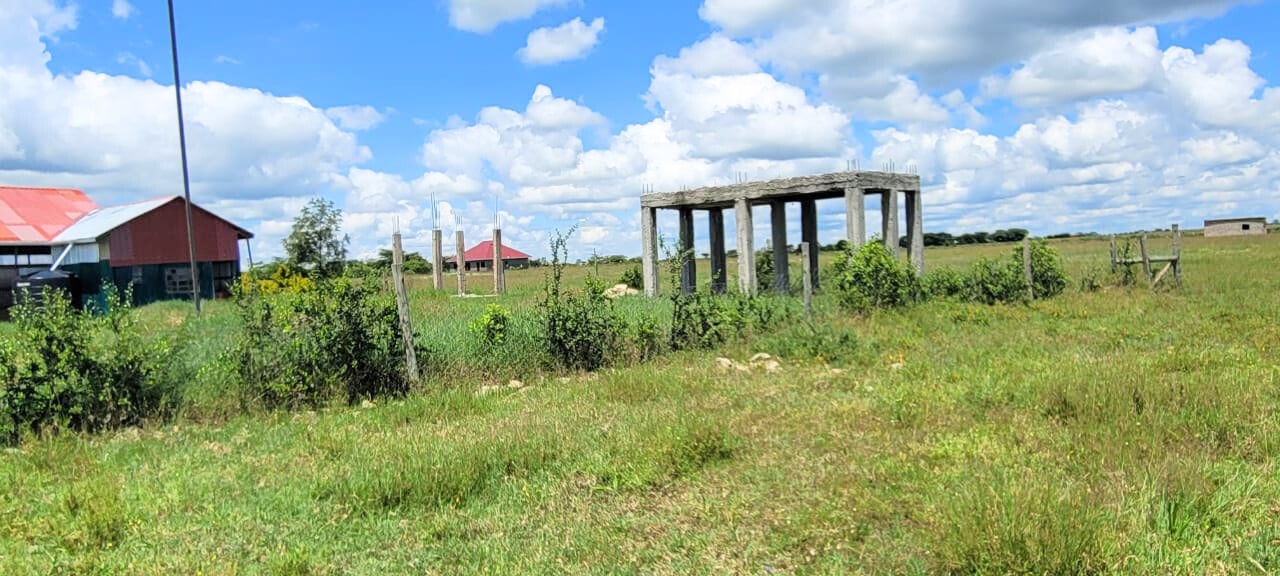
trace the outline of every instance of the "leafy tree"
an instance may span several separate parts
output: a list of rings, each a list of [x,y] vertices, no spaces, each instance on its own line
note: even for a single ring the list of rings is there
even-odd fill
[[[288,264],[322,278],[338,276],[342,273],[347,257],[347,246],[350,238],[341,232],[341,211],[330,201],[317,197],[308,202],[294,222],[291,232],[284,242]]]
[[[404,262],[403,271],[407,274],[430,274],[433,269],[431,262],[418,252],[406,252],[404,255]],[[380,249],[378,257],[370,263],[376,269],[382,271],[390,271],[392,264],[394,255],[392,249]]]

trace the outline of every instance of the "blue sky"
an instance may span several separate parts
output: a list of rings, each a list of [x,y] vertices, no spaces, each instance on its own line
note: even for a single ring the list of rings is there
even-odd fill
[[[1273,87],[1280,70],[1272,23],[1280,21],[1278,3],[1219,0],[1153,0],[1046,2],[1015,6],[993,0],[749,0],[610,2],[590,0],[441,0],[430,2],[176,2],[196,201],[259,232],[255,254],[276,255],[289,222],[307,198],[321,194],[343,206],[354,255],[374,254],[398,223],[411,249],[426,249],[433,196],[440,201],[444,228],[462,227],[473,240],[487,235],[498,206],[510,244],[543,255],[550,230],[579,226],[573,253],[639,253],[638,196],[645,186],[660,190],[727,182],[739,174],[761,178],[840,170],[848,163],[917,165],[926,185],[926,229],[955,232],[1021,226],[1040,234],[1160,227],[1231,215],[1280,216],[1280,91]],[[106,204],[180,192],[165,3],[157,0],[6,0],[0,10],[0,184],[77,186]],[[839,202],[821,205],[824,243],[844,235]],[[675,230],[672,214],[659,218],[665,234]],[[768,219],[761,213],[757,243],[762,246]],[[706,243],[705,219],[699,221],[699,242]]]

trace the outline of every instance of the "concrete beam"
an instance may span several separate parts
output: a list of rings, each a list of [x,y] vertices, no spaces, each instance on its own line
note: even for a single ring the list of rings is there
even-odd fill
[[[850,187],[844,190],[847,232],[847,241],[855,248],[859,247],[866,242],[865,219],[865,193],[863,189]]]
[[[802,242],[807,242],[810,248],[808,252],[808,265],[803,268],[809,270],[811,287],[816,290],[819,286],[818,261],[820,246],[818,239],[818,224],[816,200],[804,198],[801,202],[801,220]]]
[[[789,290],[789,263],[787,251],[786,216],[785,201],[776,200],[771,203],[772,246],[773,250],[775,280],[774,287],[776,292],[786,294]]]
[[[727,283],[727,261],[723,210],[719,208],[709,210],[710,232],[710,257],[711,279],[711,291],[715,294],[722,294],[726,291]]]
[[[756,294],[756,280],[753,217],[751,206],[747,200],[743,199],[735,202],[735,216],[737,232],[737,242],[739,289],[745,294],[752,295]]]
[[[796,196],[813,195],[819,198],[838,197],[849,188],[886,190],[920,190],[920,180],[918,175],[877,172],[839,172],[824,175],[808,176],[722,186],[706,187],[684,191],[648,194],[641,197],[642,206],[661,208],[675,208],[685,206],[701,208],[728,207],[740,199],[761,202],[783,198],[792,199]]]
[[[881,192],[882,202],[881,208],[882,216],[882,238],[887,251],[896,258],[899,252],[898,191],[890,189]]]
[[[645,296],[654,297],[659,294],[658,265],[658,252],[656,222],[656,208],[641,207],[642,258],[642,272]]]
[[[680,274],[681,293],[688,294],[696,292],[696,259],[693,251],[694,243],[693,208],[680,208],[679,213],[679,254],[681,259]]]

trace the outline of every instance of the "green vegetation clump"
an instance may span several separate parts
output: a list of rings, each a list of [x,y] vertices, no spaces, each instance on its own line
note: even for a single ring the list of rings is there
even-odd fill
[[[828,273],[842,306],[857,313],[866,313],[874,309],[902,307],[920,300],[922,295],[919,280],[907,264],[898,260],[879,242],[869,242],[855,250],[849,250],[839,254]]]
[[[500,346],[506,341],[511,319],[511,312],[499,304],[490,304],[486,309],[484,314],[473,320],[469,326],[472,332],[479,335],[485,346],[492,347]]]
[[[633,265],[624,270],[619,279],[617,284],[624,284],[630,288],[638,290],[643,290],[643,273],[639,265]]]
[[[241,291],[235,296],[241,324],[229,352],[246,405],[273,408],[293,408],[323,405],[340,396],[353,403],[362,399],[407,391],[409,380],[404,371],[404,352],[394,297],[375,277],[358,278],[342,276],[334,279],[318,282],[313,289],[303,292],[260,296]]]
[[[546,277],[541,309],[543,315],[547,353],[558,365],[566,369],[592,371],[607,365],[619,356],[622,346],[621,338],[627,331],[626,323],[614,307],[612,301],[603,295],[605,287],[597,277],[588,275],[580,292],[569,291],[562,286],[568,234],[555,234],[551,240],[552,261]]]
[[[19,296],[19,304],[13,308],[14,335],[0,340],[0,440],[13,443],[23,434],[67,430],[94,431],[134,425],[166,408],[177,392],[173,361],[181,346],[178,337],[146,339],[131,307],[131,294],[120,295],[111,284],[105,286],[108,310],[100,316],[92,310],[76,310],[62,290],[46,290],[39,304],[31,297]]]

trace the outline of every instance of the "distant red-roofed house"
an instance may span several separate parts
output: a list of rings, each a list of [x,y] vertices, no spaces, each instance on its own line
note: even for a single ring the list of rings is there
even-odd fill
[[[469,249],[464,254],[466,271],[482,271],[493,270],[493,244],[492,240],[486,240]],[[501,248],[502,259],[504,263],[504,268],[523,268],[529,266],[531,256],[504,244]],[[445,270],[457,270],[456,256],[450,256],[445,261]]]

